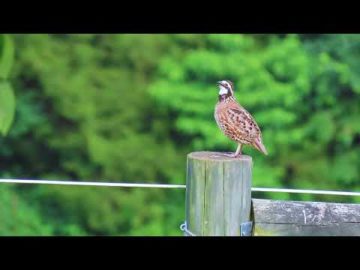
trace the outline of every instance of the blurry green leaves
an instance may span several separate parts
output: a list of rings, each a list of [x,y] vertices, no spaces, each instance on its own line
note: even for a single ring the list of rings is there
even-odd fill
[[[11,149],[5,171],[9,171],[14,175],[30,175],[35,178],[58,179],[92,179],[112,181],[137,181],[173,183],[183,183],[186,149],[176,149],[175,143],[169,137],[169,128],[166,116],[161,117],[163,106],[151,99],[147,91],[147,86],[161,56],[166,55],[168,50],[177,47],[170,35],[16,35],[14,38],[18,54],[14,71],[16,87],[20,93],[17,102],[17,121],[8,137],[7,147]],[[54,234],[66,235],[71,234],[118,234],[127,235],[152,234],[165,235],[164,228],[179,234],[178,225],[181,221],[183,213],[183,191],[175,191],[175,196],[168,198],[164,196],[168,191],[135,190],[66,188],[44,188],[41,195],[36,193],[41,187],[34,187],[34,201],[40,201],[42,213],[54,229]],[[173,72],[173,62],[163,72],[170,71],[174,79],[182,80],[182,73]],[[169,207],[176,210],[170,212]],[[5,152],[3,146],[0,151]]]
[[[9,82],[7,82],[12,66],[14,57],[14,49],[12,41],[8,35],[0,35],[0,134],[6,135],[13,121],[15,110],[15,97],[11,86]]]
[[[0,35],[0,79],[4,80],[8,78],[13,64],[14,56],[14,49],[12,41],[9,35]]]
[[[229,51],[238,51],[239,49],[243,51],[253,49],[256,44],[254,41],[254,39],[250,39],[244,35],[222,34],[220,35],[216,34],[212,34],[207,36],[207,40],[209,41],[209,45],[212,46],[217,49]]]
[[[326,144],[330,142],[330,141],[334,136],[334,134],[336,130],[335,122],[332,116],[327,112],[319,112],[315,114],[314,114],[310,119],[307,126],[308,134],[309,135],[313,138],[313,140],[319,142],[317,143]]]
[[[0,191],[0,236],[45,236],[52,235],[53,233],[51,226],[42,218],[41,214],[37,208],[34,208],[32,204],[22,198],[16,191],[12,186],[6,185],[2,185]]]
[[[4,135],[6,135],[12,123],[14,117],[15,107],[15,99],[13,91],[10,84],[9,83],[4,81],[0,81],[0,133]]]
[[[331,168],[331,174],[332,172],[331,178],[335,181],[343,185],[356,184],[358,183],[358,178],[360,170],[358,165],[359,163],[359,153],[353,150],[351,150],[346,152],[340,153],[335,158]]]
[[[181,81],[185,79],[184,76],[184,72],[182,68],[178,65],[174,59],[170,58],[164,58],[162,64],[159,68],[159,73],[160,73],[167,77],[172,81]]]
[[[297,36],[290,35],[284,39],[274,38],[271,43],[269,47],[265,50],[264,56],[265,60],[265,67],[270,71],[277,81],[284,82],[288,82],[293,81],[293,84],[296,86],[302,87],[302,91],[309,87],[308,80],[311,71],[307,69],[310,62],[309,58],[305,51],[303,50],[302,45]]]

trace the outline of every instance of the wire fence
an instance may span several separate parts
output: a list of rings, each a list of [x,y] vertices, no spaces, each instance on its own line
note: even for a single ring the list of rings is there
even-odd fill
[[[0,183],[21,184],[32,184],[55,185],[80,186],[87,186],[110,187],[138,188],[156,188],[179,189],[186,189],[186,185],[175,184],[137,183],[130,183],[108,182],[99,182],[79,181],[57,180],[43,180],[21,179],[0,179]],[[360,192],[340,191],[319,190],[303,189],[272,188],[258,187],[252,187],[251,190],[253,192],[263,192],[286,193],[314,194],[321,195],[327,195],[350,196],[360,196]]]

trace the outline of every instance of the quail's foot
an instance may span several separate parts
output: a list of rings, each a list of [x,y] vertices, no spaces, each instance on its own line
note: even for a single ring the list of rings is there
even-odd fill
[[[229,154],[225,153],[222,155],[233,158],[237,158],[242,156],[242,153],[237,153],[239,154],[233,153]]]

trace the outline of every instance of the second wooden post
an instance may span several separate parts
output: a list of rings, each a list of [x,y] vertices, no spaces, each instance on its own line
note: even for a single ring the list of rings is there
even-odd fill
[[[244,155],[238,158],[234,158],[226,157],[223,153],[213,152],[195,152],[188,154],[187,161],[186,205],[186,219],[187,229],[195,235],[202,236],[240,236],[240,228],[241,224],[250,221],[251,195],[252,161],[250,156]]]

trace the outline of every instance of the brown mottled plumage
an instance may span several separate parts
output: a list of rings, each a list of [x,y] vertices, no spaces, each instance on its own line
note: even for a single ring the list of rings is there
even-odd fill
[[[260,129],[254,119],[236,100],[234,95],[232,82],[228,81],[220,81],[218,83],[220,91],[219,92],[219,100],[216,105],[214,114],[217,124],[224,134],[232,140],[238,143],[238,147],[236,152],[229,156],[236,157],[241,155],[241,149],[243,144],[250,145],[266,155],[267,155],[266,149],[262,142],[262,138]]]

